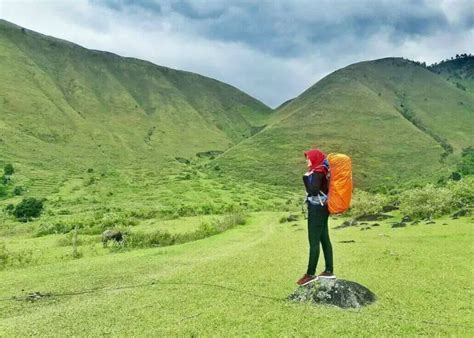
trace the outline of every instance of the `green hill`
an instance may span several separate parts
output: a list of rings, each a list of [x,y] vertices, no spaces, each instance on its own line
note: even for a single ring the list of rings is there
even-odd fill
[[[441,75],[458,88],[465,91],[468,91],[472,94],[474,94],[474,56],[463,54],[465,55],[458,55],[455,59],[443,61],[437,64],[430,66],[429,69],[436,73]]]
[[[259,133],[225,152],[217,161],[229,173],[269,183],[299,186],[301,173],[305,168],[303,151],[311,147],[318,147],[328,152],[343,152],[353,157],[356,187],[370,187],[386,183],[397,185],[411,181],[428,180],[449,174],[453,164],[459,159],[462,149],[474,144],[472,129],[474,122],[474,95],[446,80],[441,74],[437,74],[413,62],[398,58],[387,58],[379,60],[357,63],[339,70],[327,76],[299,96],[283,106],[270,118],[269,125]]]
[[[109,53],[85,49],[72,43],[43,35],[0,20],[0,150],[3,161],[11,161],[28,166],[56,170],[60,168],[76,169],[81,172],[88,167],[111,166],[117,168],[131,166],[159,169],[176,162],[175,157],[190,157],[199,152],[222,151],[254,133],[272,111],[269,107],[231,86],[200,75],[159,66],[142,60],[122,57]]]

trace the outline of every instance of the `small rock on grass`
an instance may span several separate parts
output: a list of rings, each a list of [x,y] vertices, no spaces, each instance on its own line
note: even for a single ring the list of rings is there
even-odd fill
[[[392,228],[397,228],[406,227],[406,223],[404,222],[397,222],[392,224]]]

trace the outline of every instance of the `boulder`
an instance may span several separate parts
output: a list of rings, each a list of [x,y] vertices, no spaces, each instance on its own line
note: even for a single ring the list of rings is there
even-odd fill
[[[371,291],[365,287],[355,282],[341,279],[321,279],[307,285],[298,287],[293,293],[288,296],[288,300],[298,302],[317,304],[324,304],[336,306],[342,308],[358,308],[373,303],[376,299],[376,295]]]
[[[112,240],[117,242],[121,242],[123,239],[123,235],[120,231],[116,230],[112,230],[108,229],[109,230],[105,230],[102,234],[102,242],[104,247],[106,247],[108,243],[108,241]]]

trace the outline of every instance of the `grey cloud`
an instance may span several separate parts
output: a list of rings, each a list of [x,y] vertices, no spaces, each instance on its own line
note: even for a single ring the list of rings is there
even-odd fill
[[[334,2],[326,0],[317,2],[308,0],[289,1],[285,2],[281,1],[210,0],[204,1],[178,0],[152,0],[144,2],[138,2],[142,8],[166,19],[171,27],[217,41],[242,43],[261,52],[280,57],[290,58],[304,56],[309,51],[343,36],[358,39],[368,38],[381,31],[389,32],[389,36],[396,44],[416,36],[427,36],[443,30],[455,31],[473,25],[473,11],[465,10],[456,22],[449,22],[439,2],[418,0],[394,1],[377,1],[367,0]],[[136,6],[137,2],[123,0],[116,2],[108,0],[99,2],[106,6],[126,10],[127,6]],[[469,8],[470,2],[459,1],[455,5]]]

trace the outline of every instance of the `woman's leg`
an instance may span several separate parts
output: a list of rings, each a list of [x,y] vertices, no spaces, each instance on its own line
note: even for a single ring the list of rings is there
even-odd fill
[[[321,234],[321,245],[323,249],[324,256],[325,262],[325,271],[333,273],[334,272],[333,263],[333,255],[332,246],[330,240],[328,226],[328,221],[329,213],[326,205],[325,209],[326,209],[323,213],[323,219],[324,225]]]
[[[309,259],[307,271],[307,274],[314,275],[316,270],[317,264],[319,259],[320,249],[320,240],[321,236],[324,226],[324,215],[322,211],[323,208],[320,206],[308,204],[308,229],[309,251]]]

